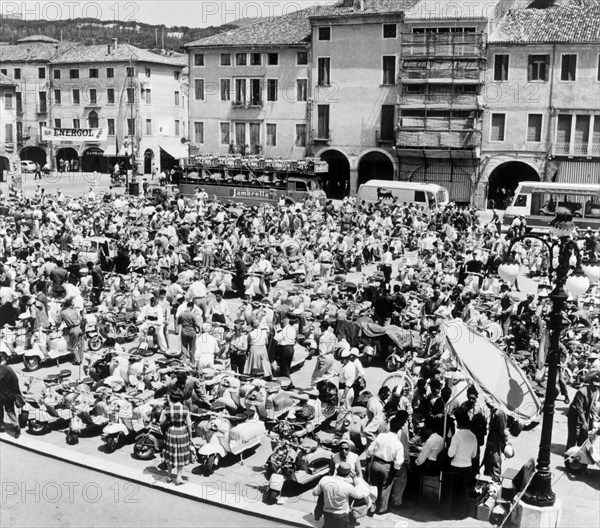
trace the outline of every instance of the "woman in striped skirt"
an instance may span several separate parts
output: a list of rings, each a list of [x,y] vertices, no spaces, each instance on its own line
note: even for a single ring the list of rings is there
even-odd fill
[[[166,464],[170,479],[172,482],[172,469],[176,467],[177,473],[175,481],[177,485],[184,483],[182,476],[182,471],[184,466],[193,462],[191,438],[192,436],[192,426],[190,413],[187,407],[182,403],[183,395],[181,391],[177,389],[170,392],[168,405],[163,411],[160,420],[161,426],[166,424],[165,440],[163,452],[163,458]]]

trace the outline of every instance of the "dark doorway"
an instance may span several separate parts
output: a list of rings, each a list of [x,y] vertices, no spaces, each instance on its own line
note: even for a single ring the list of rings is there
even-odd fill
[[[152,174],[152,171],[154,159],[154,153],[152,149],[146,149],[144,153],[144,174]]]
[[[504,163],[493,170],[489,178],[487,203],[488,208],[505,209],[511,202],[518,184],[523,181],[540,181],[539,175],[532,167],[522,162],[514,161]]]
[[[21,150],[20,155],[20,160],[29,160],[38,163],[42,168],[46,163],[46,152],[42,148],[38,147],[26,147]]]
[[[79,171],[79,157],[77,151],[72,148],[68,147],[66,148],[62,148],[57,150],[56,155],[56,166],[59,171],[67,170],[74,171]],[[66,162],[69,162],[67,167]],[[63,162],[61,165],[61,159]]]
[[[84,151],[82,155],[82,159],[81,163],[83,172],[95,172],[108,173],[108,160],[104,156],[104,152],[102,149],[95,147],[91,147]]]
[[[327,174],[323,176],[324,189],[328,197],[334,199],[341,199],[349,195],[350,187],[350,165],[348,160],[344,154],[336,150],[328,150],[320,154],[320,158],[328,163],[329,168]]]
[[[364,155],[360,160],[358,169],[359,177],[359,185],[373,179],[389,180],[393,180],[394,170],[393,164],[387,156],[380,152],[371,152]]]

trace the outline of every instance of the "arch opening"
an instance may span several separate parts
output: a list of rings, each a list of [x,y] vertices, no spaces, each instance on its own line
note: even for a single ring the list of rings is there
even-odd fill
[[[74,148],[68,147],[57,149],[56,154],[56,166],[58,170],[62,172],[67,170],[74,171],[79,170],[79,157],[77,152]]]
[[[380,152],[374,151],[366,154],[360,159],[358,167],[358,184],[360,185],[372,179],[389,180],[393,180],[394,172],[394,167],[392,162],[389,157]]]
[[[518,184],[524,181],[541,181],[537,171],[527,164],[519,161],[510,161],[502,164],[495,168],[489,176],[487,200],[488,208],[505,209],[511,202]]]
[[[324,189],[328,197],[334,199],[340,199],[349,195],[350,189],[350,163],[346,156],[342,153],[336,150],[328,150],[320,154],[320,158],[328,163],[329,168],[327,174],[323,176],[323,183]]]
[[[22,161],[29,160],[38,163],[42,168],[46,163],[47,156],[45,151],[41,147],[31,146],[22,149],[19,156]]]

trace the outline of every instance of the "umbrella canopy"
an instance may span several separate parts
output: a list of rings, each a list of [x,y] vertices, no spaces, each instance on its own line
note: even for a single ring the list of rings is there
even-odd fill
[[[535,420],[541,411],[542,407],[527,377],[520,367],[495,344],[459,320],[448,321],[443,326],[446,342],[459,366],[466,376],[471,379],[478,390],[489,402],[520,421],[527,423]]]

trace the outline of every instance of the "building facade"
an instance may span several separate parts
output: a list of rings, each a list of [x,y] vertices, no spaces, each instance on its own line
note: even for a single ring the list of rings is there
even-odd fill
[[[288,15],[262,20],[253,24],[187,44],[190,77],[189,102],[189,134],[192,152],[253,154],[298,159],[310,154],[307,127],[308,102],[310,94],[309,40],[310,28],[306,12],[300,11]]]
[[[0,181],[5,181],[7,172],[17,170],[18,165],[17,144],[17,138],[16,87],[16,83],[4,74],[0,74]]]
[[[543,9],[521,9],[507,14],[490,38],[488,49],[488,68],[486,72],[485,99],[486,109],[483,122],[481,177],[476,190],[476,205],[505,208],[519,181],[579,182],[600,185],[600,5],[572,6],[550,5]]]

